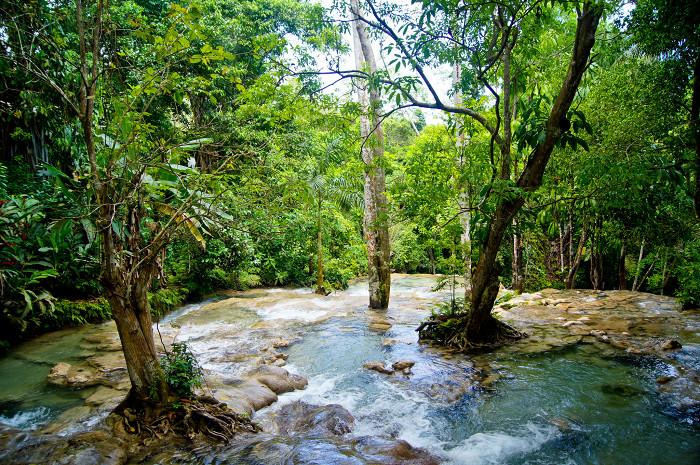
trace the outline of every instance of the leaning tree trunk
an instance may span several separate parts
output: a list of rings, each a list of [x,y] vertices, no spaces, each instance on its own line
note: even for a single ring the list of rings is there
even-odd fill
[[[390,250],[388,220],[388,204],[385,183],[385,173],[382,163],[384,152],[384,144],[383,131],[379,112],[381,105],[381,97],[376,86],[371,86],[365,81],[359,88],[359,98],[361,109],[363,114],[360,119],[360,129],[362,140],[362,157],[365,167],[364,197],[365,201],[364,224],[366,235],[367,248],[370,309],[384,309],[388,307],[390,292],[391,271],[390,266]],[[356,64],[361,71],[365,66],[371,76],[378,71],[364,22],[360,18],[359,0],[352,0],[351,5]],[[370,87],[369,96],[367,91]]]
[[[454,342],[462,347],[495,342],[509,337],[520,336],[517,332],[492,317],[491,312],[498,292],[499,282],[499,271],[496,266],[496,259],[506,230],[524,203],[524,197],[518,194],[502,199],[497,205],[487,231],[487,236],[482,248],[472,282],[472,298],[470,312],[460,325],[460,333]],[[546,123],[546,140],[535,148],[516,184],[517,188],[523,191],[532,192],[541,186],[543,175],[555,145],[563,133],[569,129],[571,124],[566,117],[573,101],[583,75],[587,68],[591,50],[595,42],[595,35],[601,15],[600,9],[590,3],[585,3],[578,21],[573,51],[568,70]]]

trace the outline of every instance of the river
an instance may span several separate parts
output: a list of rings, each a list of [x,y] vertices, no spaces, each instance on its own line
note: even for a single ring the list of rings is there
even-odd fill
[[[288,356],[284,369],[308,378],[308,388],[280,395],[278,401],[254,414],[266,426],[282,407],[300,400],[315,405],[340,404],[355,418],[351,437],[378,436],[402,439],[454,464],[700,464],[700,427],[693,417],[674,412],[658,398],[656,379],[673,373],[679,366],[697,366],[700,338],[697,313],[687,319],[667,301],[649,298],[619,313],[631,313],[642,323],[658,315],[667,326],[672,318],[683,320],[678,336],[684,348],[668,359],[637,355],[602,343],[580,331],[551,339],[540,335],[546,325],[540,316],[530,318],[530,339],[486,354],[465,356],[417,342],[416,326],[428,316],[431,303],[449,298],[448,291],[432,292],[434,276],[396,275],[393,281],[391,306],[385,313],[368,310],[366,282],[357,282],[347,290],[324,297],[315,295],[308,289],[267,289],[228,294],[226,300],[186,306],[170,315],[159,324],[161,332],[187,342],[212,380],[209,386],[216,396],[226,400],[226,386],[218,381],[240,375],[243,368],[270,339],[287,339],[290,345],[278,350]],[[19,346],[0,361],[0,422],[19,428],[42,429],[70,409],[78,408],[95,390],[94,386],[77,391],[48,385],[44,378],[57,362],[79,363],[92,348],[85,344],[85,331],[101,334],[99,327],[65,330]],[[376,361],[389,365],[401,359],[416,362],[410,374],[385,375],[363,368],[364,363]],[[203,451],[178,451],[158,459],[176,463],[224,463]],[[572,313],[584,321],[604,314],[574,311],[577,302],[558,304],[570,319]],[[98,414],[70,430],[92,427],[99,419]],[[229,454],[229,463],[260,463],[239,454],[234,462]],[[373,326],[378,321],[391,327]],[[290,458],[287,463],[305,463]]]

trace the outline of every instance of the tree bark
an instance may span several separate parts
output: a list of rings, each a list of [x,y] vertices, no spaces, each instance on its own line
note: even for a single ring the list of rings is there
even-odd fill
[[[323,286],[324,277],[323,276],[323,261],[322,238],[322,199],[319,195],[318,206],[318,214],[317,225],[318,229],[317,244],[317,279],[316,294],[325,294],[325,290]]]
[[[694,197],[694,205],[697,218],[700,219],[700,49],[695,61],[693,83],[691,105],[691,109],[689,121],[689,127],[694,140],[695,146],[694,168],[695,174]]]
[[[627,288],[625,268],[626,254],[626,239],[623,239],[620,254],[620,258],[618,264],[618,290],[626,290]]]
[[[602,290],[603,282],[602,283],[603,275],[603,258],[600,252],[600,236],[602,233],[602,219],[599,215],[594,222],[591,234],[591,260],[590,279],[594,290]]]
[[[472,282],[472,299],[470,312],[461,325],[460,346],[466,347],[472,344],[489,343],[503,336],[501,324],[490,315],[498,292],[499,276],[496,264],[496,258],[506,230],[526,200],[521,193],[503,199],[498,203],[488,228],[486,239],[482,247]],[[516,184],[517,188],[530,193],[541,186],[544,172],[556,143],[564,132],[569,129],[570,123],[566,118],[584,73],[587,68],[591,50],[595,42],[595,35],[601,15],[600,9],[590,3],[585,3],[578,20],[574,47],[568,70],[546,123],[546,135],[544,143],[538,145],[529,158]]]
[[[572,289],[575,283],[576,278],[587,239],[588,229],[584,218],[584,226],[580,240],[577,249],[575,256],[572,260],[568,275],[565,280],[564,285],[565,289],[568,290]]]
[[[470,297],[472,271],[471,246],[471,214],[470,209],[469,194],[464,185],[458,182],[456,187],[459,191],[458,199],[459,215],[459,219],[462,230],[460,237],[462,249],[464,265],[465,300]],[[461,121],[458,116],[455,123],[456,144],[458,155],[458,165],[461,173],[465,165],[464,154],[467,141],[462,131]],[[461,64],[456,56],[453,68],[452,82],[454,90],[454,105],[459,107],[462,103],[461,80]]]
[[[363,114],[360,119],[360,131],[362,139],[362,158],[365,165],[365,178],[364,189],[365,207],[364,222],[366,234],[368,265],[369,293],[370,309],[387,309],[389,301],[391,276],[389,232],[388,227],[388,206],[385,183],[385,173],[382,163],[384,152],[383,132],[380,114],[381,97],[377,88],[366,83],[359,85],[359,102]],[[360,18],[359,0],[351,0],[352,29],[355,49],[355,58],[358,69],[367,68],[369,74],[374,75],[377,71],[376,63],[364,22]],[[367,91],[369,86],[369,96]]]
[[[632,287],[633,290],[637,290],[640,273],[643,271],[641,267],[642,267],[642,261],[644,256],[645,238],[643,238],[642,243],[640,247],[639,257],[637,263],[637,265]]]

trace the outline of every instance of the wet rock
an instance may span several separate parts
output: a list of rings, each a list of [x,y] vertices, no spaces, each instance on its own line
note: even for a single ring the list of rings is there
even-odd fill
[[[415,362],[408,360],[402,360],[396,362],[392,364],[392,368],[397,371],[410,371],[410,370],[415,364]]]
[[[391,347],[395,345],[401,341],[396,340],[398,339],[387,338],[381,341],[383,342],[381,343],[382,347],[386,348]]]
[[[660,349],[664,351],[668,351],[677,350],[682,348],[682,346],[678,341],[674,340],[670,340],[660,347]]]
[[[342,436],[351,432],[354,426],[354,418],[344,407],[334,404],[323,406],[313,405],[298,401],[282,406],[274,415],[273,419],[275,434],[290,436],[317,437],[333,437]]]
[[[127,392],[106,387],[100,386],[92,395],[85,400],[85,405],[92,407],[99,407],[105,404],[114,404],[114,406],[124,398]]]
[[[582,325],[586,324],[582,321],[578,320],[571,320],[562,324],[562,327],[566,328],[569,327],[576,325]]]
[[[657,385],[657,390],[660,399],[664,406],[664,410],[674,416],[686,418],[692,421],[700,421],[700,373],[695,370],[688,370],[677,377],[669,379]]]
[[[70,373],[71,365],[63,362],[60,362],[55,365],[47,377],[47,382],[59,386],[65,386],[68,384],[67,379],[69,371]]]
[[[286,348],[290,346],[292,341],[284,339],[283,340],[279,340],[272,342],[272,347],[276,349],[281,348]]]
[[[363,364],[363,367],[370,370],[376,371],[380,373],[388,375],[392,375],[394,374],[394,370],[385,367],[383,363],[374,361],[376,362],[370,362]]]
[[[629,386],[618,384],[605,384],[601,386],[601,392],[610,395],[620,397],[631,397],[639,395],[644,393],[644,392],[636,388]]]
[[[252,411],[261,409],[272,404],[277,401],[278,397],[269,387],[255,380],[248,380],[234,379],[232,380],[225,380],[224,384],[233,388],[226,390],[225,395],[220,395],[217,391],[217,398],[225,403],[233,410],[240,413],[252,413]]]
[[[280,394],[296,390],[303,389],[307,386],[308,382],[304,377],[296,374],[292,374],[283,368],[267,365],[262,365],[249,372],[248,376],[260,383],[266,386],[276,394]]]
[[[438,465],[444,461],[431,454],[424,449],[414,447],[405,441],[396,439],[366,436],[358,438],[355,442],[355,450],[374,463],[379,463],[385,465]]]
[[[590,333],[592,336],[599,337],[605,336],[607,334],[605,331],[601,330],[592,330]]]
[[[362,465],[366,463],[358,457],[352,456],[348,450],[343,446],[320,440],[303,441],[294,448],[294,455],[286,463],[292,463],[296,465]]]
[[[382,332],[387,331],[392,327],[391,322],[385,319],[381,318],[374,318],[369,324],[369,328],[373,330]]]
[[[98,431],[83,433],[67,437],[50,434],[41,434],[24,432],[16,430],[2,430],[0,436],[0,462],[19,465],[42,463],[57,465],[121,465],[127,462],[127,455],[121,441],[104,431]]]

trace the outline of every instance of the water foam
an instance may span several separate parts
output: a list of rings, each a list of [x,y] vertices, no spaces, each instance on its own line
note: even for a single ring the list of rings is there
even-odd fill
[[[492,465],[506,463],[510,459],[537,451],[546,443],[555,440],[562,435],[555,426],[538,426],[532,423],[526,423],[521,430],[515,433],[509,433],[497,431],[493,432],[482,432],[474,434],[457,446],[446,451],[446,455],[455,463],[468,463],[472,465]]]
[[[46,407],[37,407],[32,409],[21,411],[14,415],[10,416],[0,415],[0,422],[11,427],[24,430],[34,430],[38,428],[48,421],[51,415],[51,410]]]

